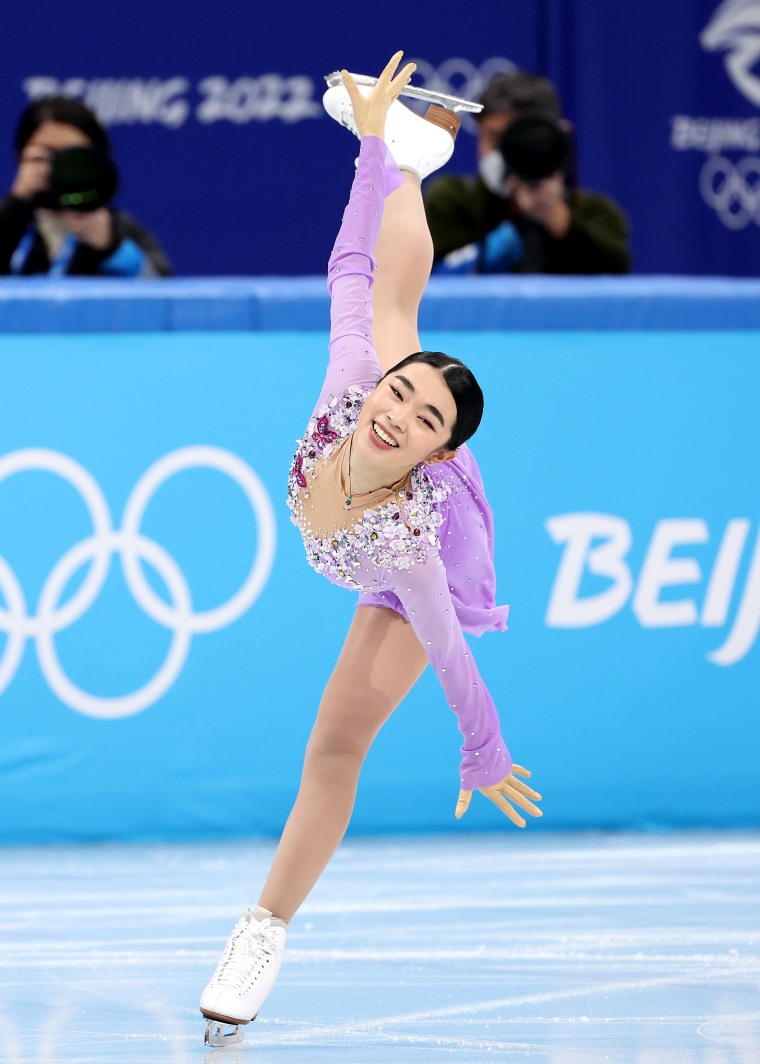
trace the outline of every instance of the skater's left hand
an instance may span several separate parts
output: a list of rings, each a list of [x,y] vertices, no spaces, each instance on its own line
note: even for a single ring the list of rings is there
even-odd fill
[[[512,807],[511,802],[533,816],[542,817],[542,811],[528,799],[541,800],[541,795],[516,778],[517,775],[530,779],[531,772],[519,765],[513,764],[511,773],[499,784],[479,789],[480,792],[500,808],[515,825],[522,828],[526,827],[526,820]],[[461,790],[454,815],[460,820],[469,807],[472,791]]]
[[[404,87],[408,84],[417,66],[413,63],[408,63],[393,77],[404,53],[400,51],[393,55],[376,82],[366,97],[359,90],[350,73],[346,70],[341,71],[342,79],[351,100],[356,127],[361,137],[369,134],[383,138],[387,111]]]

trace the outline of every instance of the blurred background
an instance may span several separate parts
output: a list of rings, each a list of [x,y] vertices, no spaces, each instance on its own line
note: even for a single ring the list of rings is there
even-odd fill
[[[399,46],[418,63],[416,83],[476,99],[493,73],[518,67],[552,80],[576,134],[578,183],[615,199],[630,219],[634,272],[756,276],[760,217],[760,76],[758,69],[757,5],[743,0],[690,0],[664,8],[654,0],[631,4],[601,4],[588,0],[514,0],[502,5],[476,0],[466,6],[424,1],[390,12],[340,3],[327,6],[186,2],[181,5],[117,0],[104,9],[80,0],[64,4],[32,0],[4,31],[0,69],[0,106],[4,115],[0,173],[7,188],[17,167],[11,148],[16,119],[28,102],[50,92],[76,95],[93,107],[109,131],[121,178],[120,203],[159,237],[178,275],[315,274],[323,270],[345,194],[344,175],[356,148],[322,112],[323,75],[341,66],[376,73]],[[469,118],[448,170],[476,171],[474,124]]]

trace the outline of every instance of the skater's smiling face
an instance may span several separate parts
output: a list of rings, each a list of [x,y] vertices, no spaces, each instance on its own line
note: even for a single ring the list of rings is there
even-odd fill
[[[381,465],[402,476],[421,462],[438,462],[453,457],[454,451],[448,448],[457,418],[456,403],[443,374],[438,368],[422,363],[412,363],[394,369],[381,380],[365,401],[354,438],[354,454],[361,460],[370,460],[373,466]]]

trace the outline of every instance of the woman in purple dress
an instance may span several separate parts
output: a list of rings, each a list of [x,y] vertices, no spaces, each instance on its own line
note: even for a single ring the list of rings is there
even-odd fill
[[[415,69],[410,63],[393,76],[402,54],[397,52],[372,88],[359,88],[350,74],[324,95],[328,112],[360,136],[361,148],[350,197],[328,266],[331,313],[330,358],[324,385],[296,454],[289,478],[289,507],[304,539],[308,562],[333,582],[359,592],[359,604],[338,662],[325,690],[307,748],[300,789],[258,904],[241,916],[201,1001],[209,1044],[225,1044],[224,1024],[242,1024],[254,1018],[277,977],[288,923],[310,891],[340,843],[350,820],[361,764],[380,729],[431,662],[463,737],[457,819],[465,813],[473,791],[479,790],[521,828],[526,822],[513,805],[536,817],[538,795],[517,777],[531,774],[512,762],[500,730],[498,715],[463,635],[506,628],[507,607],[496,606],[491,515],[476,462],[465,443],[479,425],[483,396],[469,369],[442,353],[420,352],[416,314],[432,265],[432,246],[421,197],[420,180],[450,157],[458,118],[438,107],[421,119],[396,99]]]

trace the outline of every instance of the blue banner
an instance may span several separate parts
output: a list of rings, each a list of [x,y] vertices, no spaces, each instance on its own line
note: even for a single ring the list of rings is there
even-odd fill
[[[758,31],[759,5],[751,0],[701,0],[665,7],[656,0],[643,0],[635,4],[597,4],[589,0],[563,0],[553,8],[544,65],[560,86],[566,109],[577,129],[581,184],[614,196],[630,217],[634,268],[637,272],[758,276],[760,256],[760,87]]]
[[[341,215],[358,143],[324,114],[321,102],[325,75],[341,67],[376,74],[400,46],[418,63],[417,84],[476,96],[492,73],[517,65],[533,67],[537,58],[537,15],[530,0],[511,4],[508,33],[482,33],[494,14],[488,0],[474,0],[463,18],[460,6],[422,2],[403,8],[403,18],[383,18],[345,6],[300,5],[289,12],[280,5],[250,4],[232,0],[210,7],[202,0],[165,5],[143,0],[111,4],[95,12],[85,0],[72,0],[64,9],[49,0],[33,0],[4,29],[3,63],[0,67],[0,106],[5,117],[5,142],[0,147],[0,178],[8,189],[15,171],[11,147],[14,121],[28,101],[50,92],[76,95],[93,107],[108,126],[122,179],[118,202],[159,236],[177,273],[199,275],[323,273]],[[474,139],[470,131],[463,136],[458,165],[475,168]]]
[[[327,339],[318,333],[9,336],[0,340],[0,841],[277,834],[295,794],[306,737],[353,611],[353,597],[310,571],[283,501],[287,468],[318,388]],[[474,443],[496,519],[499,601],[511,603],[510,631],[472,641],[479,665],[494,695],[513,756],[530,767],[545,798],[545,828],[757,824],[760,820],[759,758],[760,518],[756,488],[760,474],[757,333],[430,333],[425,343],[461,356],[474,367],[487,397],[486,420]],[[435,678],[428,674],[381,734],[364,768],[354,831],[504,828],[490,803],[476,801],[460,826],[455,823],[459,735]],[[414,753],[423,741],[429,753],[422,763]]]
[[[177,6],[138,1],[108,5],[94,17],[91,4],[74,0],[62,7],[51,0],[30,0],[4,28],[4,59],[0,72],[0,105],[6,118],[4,146],[0,152],[0,182],[9,189],[16,168],[11,149],[13,122],[27,102],[51,91],[77,95],[93,106],[109,129],[123,180],[118,202],[158,234],[179,274],[205,275],[322,273],[340,215],[356,146],[322,111],[323,75],[343,65],[374,73],[400,45],[418,62],[417,84],[476,97],[492,73],[516,66],[543,74],[555,81],[577,134],[580,184],[613,197],[629,215],[635,270],[647,273],[758,275],[760,212],[760,77],[757,72],[757,5],[745,0],[699,0],[664,11],[655,0],[620,5],[564,0],[544,6],[520,0],[500,9],[483,0],[467,5],[419,3],[404,7],[403,22],[339,7],[301,5],[293,18],[278,5],[252,5],[233,0],[213,8],[196,0]],[[472,174],[476,168],[474,121],[467,117],[448,170]]]

